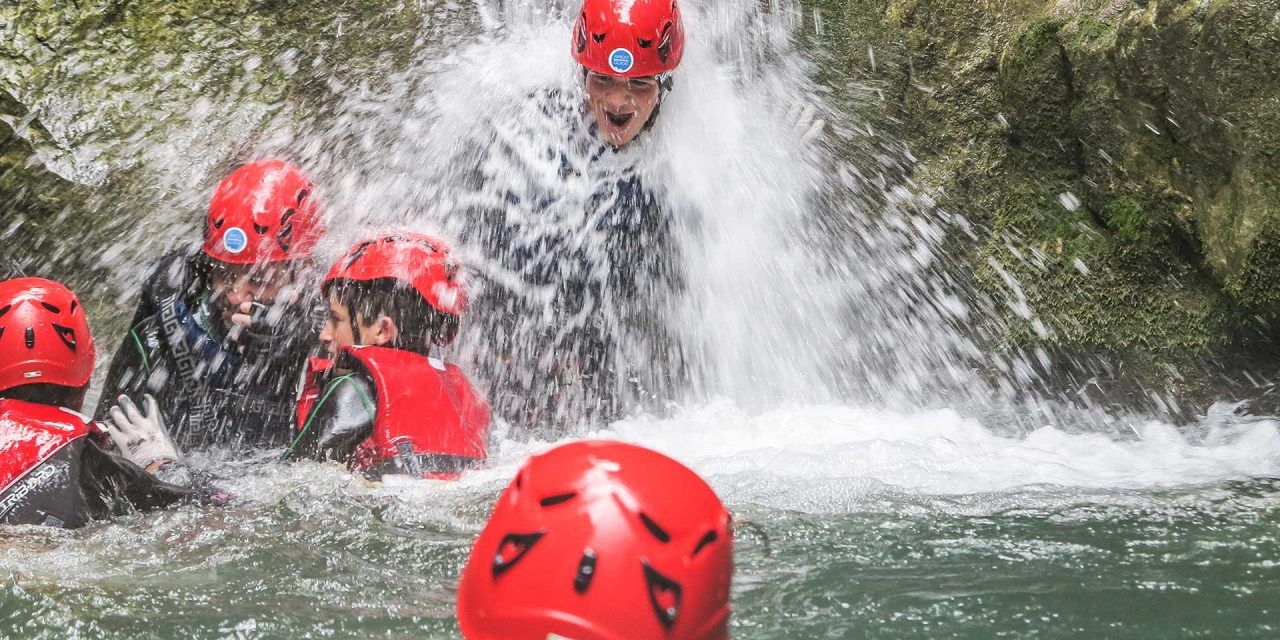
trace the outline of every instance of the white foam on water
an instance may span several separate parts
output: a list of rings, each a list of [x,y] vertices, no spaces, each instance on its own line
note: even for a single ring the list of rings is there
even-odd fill
[[[907,499],[927,503],[963,496],[988,495],[994,507],[1025,499],[1025,506],[1066,494],[1082,502],[1109,502],[1139,494],[1210,487],[1229,481],[1280,475],[1280,423],[1275,420],[1232,421],[1208,420],[1193,439],[1175,426],[1153,420],[1133,424],[1128,438],[1043,427],[1024,437],[1000,437],[983,423],[948,410],[910,413],[836,405],[794,407],[751,413],[725,399],[662,418],[636,417],[594,431],[588,437],[621,440],[651,447],[683,462],[708,479],[728,504],[815,513],[854,513]],[[456,483],[391,480],[378,490],[417,503],[476,499],[477,494],[494,493],[507,483],[527,457],[566,442],[506,440],[495,451],[488,468],[468,474]]]

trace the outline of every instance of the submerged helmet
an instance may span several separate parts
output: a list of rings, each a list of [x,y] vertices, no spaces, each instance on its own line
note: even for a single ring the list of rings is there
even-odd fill
[[[728,638],[729,594],[733,564],[730,516],[711,488],[692,471],[661,453],[619,442],[585,441],[565,445],[529,460],[500,498],[489,522],[475,544],[459,584],[458,615],[463,635],[470,640],[544,640],[555,636],[580,640],[724,640]]]
[[[364,282],[383,279],[396,280],[413,288],[436,310],[449,316],[460,317],[466,309],[467,295],[461,281],[459,263],[453,258],[449,245],[439,239],[419,233],[404,232],[388,234],[365,240],[352,247],[333,265],[321,284],[322,291],[326,292],[335,281]]]
[[[684,29],[676,0],[584,0],[582,10],[574,29],[573,56],[578,63],[591,70],[607,75],[631,78],[659,75],[673,71],[681,62],[684,49]]]
[[[41,278],[19,278],[0,282],[0,391],[30,384],[49,384],[78,388],[89,384],[96,356],[86,314],[76,295],[62,284]]]
[[[224,263],[243,265],[289,261],[309,257],[325,231],[310,179],[294,164],[277,160],[261,160],[244,165],[234,171],[220,183],[211,201],[205,232],[203,251],[211,258]]]

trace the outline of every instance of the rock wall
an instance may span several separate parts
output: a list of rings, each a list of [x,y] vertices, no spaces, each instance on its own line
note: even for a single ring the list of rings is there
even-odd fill
[[[100,281],[94,269],[105,262],[119,263],[120,252],[145,247],[141,254],[193,232],[216,177],[238,156],[261,150],[264,130],[303,129],[314,114],[330,115],[339,98],[388,81],[426,47],[439,45],[436,25],[466,21],[468,14],[447,3],[408,2],[381,4],[355,1],[197,0],[33,0],[0,4],[0,214],[0,238],[22,238],[7,248],[8,256],[74,282]],[[138,229],[139,209],[146,209],[149,228]],[[299,156],[315,150],[296,149]]]
[[[1007,339],[1015,344],[1038,343],[1072,354],[1102,354],[1116,362],[1134,364],[1156,378],[1179,378],[1168,366],[1224,355],[1266,355],[1280,308],[1280,2],[1273,0],[1057,0],[816,0],[813,36],[829,55],[826,83],[848,97],[853,111],[905,141],[918,159],[913,180],[946,207],[982,224],[987,233],[969,255],[983,287],[1009,299]]]

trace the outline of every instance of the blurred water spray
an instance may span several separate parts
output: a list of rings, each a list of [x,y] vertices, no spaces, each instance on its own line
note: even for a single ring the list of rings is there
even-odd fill
[[[601,154],[584,125],[580,73],[568,54],[570,17],[556,5],[520,1],[407,10],[414,37],[408,58],[339,59],[261,37],[258,50],[237,50],[198,30],[192,38],[215,48],[174,53],[131,51],[138,67],[106,76],[75,60],[101,55],[88,46],[55,65],[66,72],[18,97],[57,144],[38,144],[46,164],[76,182],[112,186],[89,204],[104,240],[87,247],[127,299],[149,256],[193,238],[211,186],[235,161],[266,155],[288,156],[314,172],[332,222],[326,258],[373,229],[406,225],[450,238],[474,268],[478,289],[520,300],[477,309],[457,353],[480,378],[490,380],[499,405],[539,411],[563,428],[634,410],[660,411],[670,403],[695,404],[723,395],[752,408],[836,400],[903,406],[1011,399],[1027,386],[1035,371],[1020,354],[987,356],[979,345],[996,321],[947,254],[969,231],[962,219],[937,210],[909,181],[910,153],[838,107],[815,80],[814,58],[800,48],[800,4],[782,0],[771,3],[686,3],[689,51],[655,127],[623,152]],[[659,220],[601,223],[632,178],[654,193]],[[484,244],[495,208],[518,227],[496,250]],[[349,29],[340,17],[322,27],[340,43],[353,38]],[[112,112],[136,108],[127,125],[111,128]]]

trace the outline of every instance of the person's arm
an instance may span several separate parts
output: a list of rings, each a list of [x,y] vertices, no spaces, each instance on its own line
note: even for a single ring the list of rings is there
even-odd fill
[[[134,510],[149,510],[163,508],[186,501],[219,502],[219,492],[210,488],[200,488],[169,483],[152,474],[115,452],[105,450],[95,442],[90,441],[85,444],[79,478],[83,494],[92,506],[95,517],[105,517],[124,514]]]
[[[97,441],[90,442],[84,456],[85,471],[81,482],[90,501],[100,501],[100,509],[105,515],[119,513],[130,508],[139,509],[161,508],[183,500],[196,499],[212,502],[223,502],[226,497],[208,485],[207,479],[197,480],[196,475],[183,461],[181,455],[170,438],[156,400],[150,395],[144,396],[144,410],[139,408],[129,397],[121,395],[109,411],[111,420],[97,424],[110,439],[112,447],[100,446]]]
[[[109,416],[109,411],[116,403],[117,397],[123,394],[135,394],[145,387],[146,382],[151,373],[152,362],[156,351],[151,345],[157,340],[150,304],[144,299],[139,305],[128,332],[113,356],[102,389],[99,403],[95,412],[95,419],[106,420]]]
[[[372,434],[376,413],[375,394],[371,383],[364,374],[354,373],[336,378],[328,384],[285,455],[289,459],[333,460],[343,462],[349,462],[357,447]]]
[[[161,355],[162,338],[157,321],[157,301],[175,296],[180,297],[201,286],[191,249],[181,249],[169,253],[156,260],[144,278],[137,307],[128,331],[114,354],[103,386],[95,416],[100,422],[109,419],[109,411],[120,394],[136,395],[145,389]],[[161,402],[166,401],[165,394],[159,390],[149,389],[161,396]]]

